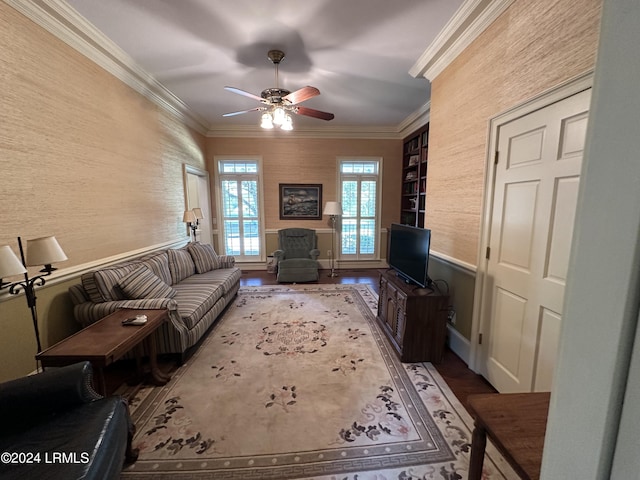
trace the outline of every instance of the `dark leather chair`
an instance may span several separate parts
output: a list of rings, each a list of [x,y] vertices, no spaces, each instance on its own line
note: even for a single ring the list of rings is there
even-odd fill
[[[35,478],[86,479],[118,479],[125,462],[132,463],[137,459],[137,452],[130,447],[134,429],[130,418],[126,401],[120,396],[102,397],[92,389],[92,367],[88,361],[63,367],[49,369],[44,372],[0,384],[0,452],[5,456],[0,464],[0,478],[22,480]]]
[[[315,230],[302,228],[287,228],[278,231],[279,241],[279,249],[274,252],[277,270],[277,280],[281,283],[297,283],[318,281],[319,276],[317,259],[320,253],[317,247],[317,239]]]

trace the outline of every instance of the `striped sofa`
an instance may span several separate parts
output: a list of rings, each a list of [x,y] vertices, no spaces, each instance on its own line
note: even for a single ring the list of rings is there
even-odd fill
[[[241,270],[235,266],[235,258],[230,256],[219,256],[209,244],[189,243],[184,248],[162,250],[83,274],[81,278],[81,284],[74,285],[68,289],[74,305],[74,317],[84,327],[121,308],[144,309],[165,308],[169,310],[170,321],[161,327],[157,340],[159,353],[178,353],[183,360],[188,349],[197,343],[236,294],[240,284]]]

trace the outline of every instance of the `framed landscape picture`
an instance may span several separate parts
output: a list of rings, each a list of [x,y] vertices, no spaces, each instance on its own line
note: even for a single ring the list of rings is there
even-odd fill
[[[322,184],[279,184],[280,190],[280,220],[299,220],[303,219],[310,220],[320,220],[322,217]]]

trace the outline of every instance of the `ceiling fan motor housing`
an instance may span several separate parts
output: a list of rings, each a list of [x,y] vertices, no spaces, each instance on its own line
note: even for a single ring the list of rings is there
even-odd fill
[[[289,90],[275,87],[277,88],[270,88],[266,89],[261,92],[261,97],[271,103],[284,103],[283,98],[291,92]]]

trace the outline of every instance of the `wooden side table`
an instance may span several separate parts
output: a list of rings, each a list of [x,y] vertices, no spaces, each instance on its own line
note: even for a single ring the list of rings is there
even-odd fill
[[[85,360],[90,361],[97,376],[96,387],[100,394],[106,395],[106,384],[104,374],[104,368],[122,357],[130,351],[145,342],[149,352],[150,373],[153,383],[159,385],[164,385],[171,378],[158,368],[156,344],[153,334],[161,325],[169,319],[167,309],[140,310],[136,309],[121,309],[107,316],[72,335],[36,355],[36,359],[40,361],[43,367],[56,366],[62,366]],[[147,315],[147,321],[144,325],[132,326],[123,326],[122,321],[137,315]]]
[[[481,480],[482,471],[487,435],[491,438],[496,447],[521,478],[527,480],[539,480],[550,397],[550,392],[537,393],[507,394],[492,394],[472,395],[468,397],[469,411],[475,419],[475,426],[472,437],[469,480]]]

